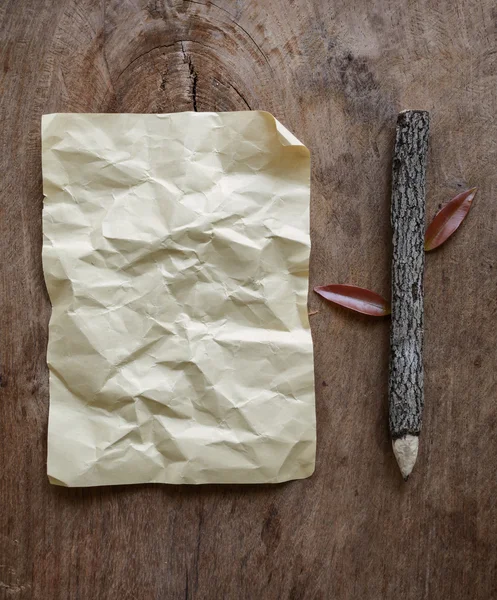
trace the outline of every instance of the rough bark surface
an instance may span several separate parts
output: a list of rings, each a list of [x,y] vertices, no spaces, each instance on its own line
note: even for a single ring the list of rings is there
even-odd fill
[[[41,0],[1,0],[0,5],[0,257],[0,600],[487,600],[497,597],[497,413],[496,344],[497,284],[497,17],[494,0]],[[270,111],[311,149],[311,286],[350,281],[386,296],[390,293],[391,231],[389,220],[392,152],[398,111],[408,106],[425,107],[431,114],[428,219],[456,193],[477,185],[480,190],[469,215],[454,237],[427,257],[425,277],[425,405],[423,438],[415,470],[406,487],[400,476],[388,432],[389,320],[371,318],[330,306],[313,292],[308,298],[315,353],[318,442],[316,473],[309,479],[276,486],[128,486],[69,490],[49,485],[46,475],[46,434],[48,409],[47,330],[50,308],[42,273],[40,115],[49,112],[142,112],[192,110],[266,109]]]
[[[425,111],[404,111],[398,116],[392,174],[391,224],[393,232],[391,337],[389,391],[389,420],[391,436],[395,439],[406,434],[418,435],[421,429],[424,402],[423,381],[423,328],[424,316],[423,297],[425,212],[426,178],[426,168],[429,128],[429,114]]]

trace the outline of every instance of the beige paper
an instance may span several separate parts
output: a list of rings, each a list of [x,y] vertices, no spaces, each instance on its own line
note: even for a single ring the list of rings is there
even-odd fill
[[[280,482],[312,475],[315,459],[315,418],[312,344],[307,315],[309,240],[309,152],[291,133],[265,111],[226,113],[184,113],[157,115],[63,114],[45,115],[42,122],[44,195],[43,226],[43,266],[53,309],[49,330],[50,406],[48,441],[48,472],[51,483],[69,486],[87,486],[155,482],[179,484]]]

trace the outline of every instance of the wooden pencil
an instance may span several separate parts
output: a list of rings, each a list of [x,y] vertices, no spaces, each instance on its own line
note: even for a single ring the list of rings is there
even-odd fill
[[[423,295],[425,212],[426,166],[429,130],[429,113],[421,110],[407,110],[398,115],[392,173],[391,222],[393,233],[392,284],[392,311],[390,345],[389,402],[389,424],[393,450],[401,472],[405,480],[409,477],[417,458],[424,402],[423,381]]]

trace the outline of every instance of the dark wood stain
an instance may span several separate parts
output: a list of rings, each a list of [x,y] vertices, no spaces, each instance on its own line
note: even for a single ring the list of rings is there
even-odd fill
[[[0,6],[1,47],[0,96],[1,249],[0,286],[0,599],[11,600],[291,600],[424,600],[452,598],[483,600],[497,597],[497,516],[496,367],[497,258],[497,125],[497,42],[493,1],[456,0],[447,7],[436,1],[322,0],[4,0]],[[357,317],[329,306],[311,293],[309,303],[315,351],[318,436],[317,471],[311,479],[275,486],[176,487],[152,485],[71,490],[49,486],[46,476],[46,436],[48,411],[47,330],[50,309],[41,269],[41,215],[40,114],[58,111],[105,112],[245,110],[249,107],[271,111],[311,149],[313,166],[311,212],[312,250],[310,285],[350,282],[389,296],[391,248],[389,216],[391,160],[397,111],[407,108],[427,108],[432,117],[428,178],[428,216],[464,187],[480,186],[472,212],[450,244],[427,256],[425,282],[425,407],[419,460],[408,484],[403,484],[388,441],[387,402],[389,322]]]

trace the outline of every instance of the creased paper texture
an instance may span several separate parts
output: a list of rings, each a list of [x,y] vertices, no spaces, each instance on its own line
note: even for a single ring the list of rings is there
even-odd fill
[[[50,407],[48,442],[48,474],[52,483],[69,486],[85,486],[155,482],[179,484],[279,482],[311,475],[315,459],[315,418],[312,345],[306,306],[308,289],[310,160],[308,150],[267,112],[151,114],[147,115],[57,114],[42,117],[44,195],[43,226],[43,268],[53,308],[49,331]]]

